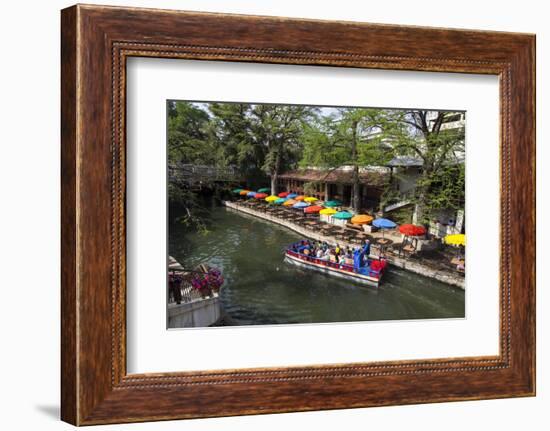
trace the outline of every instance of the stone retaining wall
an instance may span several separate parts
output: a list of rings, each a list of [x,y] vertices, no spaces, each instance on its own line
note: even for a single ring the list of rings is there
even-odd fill
[[[384,256],[390,264],[423,276],[429,277],[465,290],[465,279],[461,276],[450,271],[439,270],[435,270],[418,262],[412,261],[408,259],[395,256]],[[252,216],[278,224],[294,231],[305,237],[319,241],[325,241],[329,243],[338,243],[344,246],[355,247],[356,245],[341,240],[337,240],[333,237],[310,231],[287,220],[283,220],[266,213],[249,208],[230,201],[224,201],[226,207]],[[373,250],[372,257],[378,258],[378,254],[373,253],[380,249],[375,244],[370,248]]]

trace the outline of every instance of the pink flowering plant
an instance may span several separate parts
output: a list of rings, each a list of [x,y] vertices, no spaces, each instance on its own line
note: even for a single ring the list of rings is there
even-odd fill
[[[203,297],[209,296],[214,292],[218,292],[224,281],[223,277],[218,269],[214,268],[210,268],[207,273],[195,273],[191,281],[191,284],[193,288],[200,292]]]

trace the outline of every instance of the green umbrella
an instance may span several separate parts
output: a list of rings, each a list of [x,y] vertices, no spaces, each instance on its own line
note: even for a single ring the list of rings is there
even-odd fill
[[[258,193],[268,193],[270,192],[270,188],[260,188],[259,190],[258,188]]]
[[[234,189],[232,192],[235,194],[239,194],[243,189],[237,188],[238,189]]]
[[[282,204],[288,199],[284,198],[280,198],[274,201],[274,203],[278,205]]]
[[[353,216],[354,215],[347,211],[340,211],[332,216],[333,218],[338,219],[351,219]]]
[[[331,207],[338,207],[342,205],[342,202],[338,200],[331,200],[324,203],[323,206],[330,208]]]

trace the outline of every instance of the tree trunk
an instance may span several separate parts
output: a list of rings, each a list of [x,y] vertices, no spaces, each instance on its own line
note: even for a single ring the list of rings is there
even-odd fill
[[[278,151],[277,154],[274,168],[271,174],[271,194],[273,195],[277,195],[278,193],[278,184],[277,184],[280,167],[281,161],[281,151]]]
[[[357,152],[357,130],[358,122],[353,120],[352,127],[352,132],[351,155],[353,166],[352,189],[352,207],[355,211],[359,211],[361,206],[360,191],[359,170]]]

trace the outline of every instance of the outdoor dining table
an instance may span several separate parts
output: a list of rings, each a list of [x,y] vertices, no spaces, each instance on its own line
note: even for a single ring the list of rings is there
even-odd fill
[[[377,238],[375,242],[376,242],[376,244],[383,246],[387,246],[393,244],[393,241],[387,238]]]

